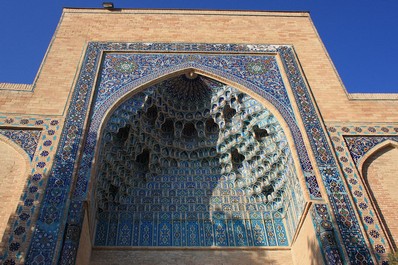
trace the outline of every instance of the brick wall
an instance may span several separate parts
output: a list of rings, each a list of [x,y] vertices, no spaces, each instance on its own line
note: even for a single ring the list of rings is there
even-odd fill
[[[320,249],[315,232],[313,223],[310,212],[307,212],[302,225],[299,229],[297,237],[292,245],[292,257],[295,265],[306,264],[323,264],[322,250]]]

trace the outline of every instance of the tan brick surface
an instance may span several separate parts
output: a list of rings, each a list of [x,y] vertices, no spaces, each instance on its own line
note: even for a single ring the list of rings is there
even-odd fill
[[[77,254],[76,263],[77,265],[82,264],[89,264],[92,250],[91,238],[89,232],[89,228],[88,217],[87,210],[84,218],[82,230],[80,238],[79,247]]]

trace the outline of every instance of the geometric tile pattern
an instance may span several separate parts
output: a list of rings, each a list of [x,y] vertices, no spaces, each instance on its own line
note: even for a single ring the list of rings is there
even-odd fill
[[[281,212],[278,211],[273,213],[250,212],[251,216],[246,219],[239,213],[232,213],[232,216],[228,216],[225,212],[213,212],[211,218],[209,214],[185,213],[172,213],[168,212],[162,213],[110,212],[103,212],[98,215],[98,224],[95,245],[100,246],[169,246],[192,247],[221,246],[225,247],[234,246],[238,247],[251,246],[288,246],[288,242]]]
[[[22,148],[27,153],[31,160],[32,160],[41,134],[41,130],[29,130],[7,129],[0,129],[0,134],[5,136],[14,142]]]
[[[225,55],[221,57],[218,55],[190,54],[186,55],[182,54],[117,54],[107,53],[102,64],[101,78],[101,82],[98,88],[98,93],[96,101],[96,108],[100,107],[105,101],[121,88],[129,85],[132,81],[145,76],[151,75],[154,68],[161,68],[164,70],[172,69],[177,65],[192,63],[197,63],[206,69],[223,67],[224,75],[231,75],[243,80],[250,80],[252,85],[259,87],[266,85],[268,94],[281,103],[286,106],[291,115],[292,111],[286,91],[276,62],[275,56],[263,55],[258,55],[254,57],[243,57],[239,55]]]
[[[72,97],[59,147],[42,202],[40,211],[31,240],[32,244],[27,252],[26,263],[39,263],[60,260],[60,264],[68,264],[74,261],[78,245],[77,241],[82,222],[83,212],[83,202],[86,198],[92,157],[96,146],[96,139],[100,122],[111,105],[117,102],[119,98],[128,94],[134,88],[165,75],[185,69],[194,68],[243,86],[261,96],[277,109],[289,127],[292,133],[309,192],[314,199],[320,198],[320,192],[297,121],[302,121],[327,192],[332,212],[338,225],[334,231],[340,234],[350,262],[354,264],[364,261],[374,264],[364,239],[358,221],[329,146],[326,136],[309,91],[302,75],[292,47],[284,46],[229,44],[176,44],[154,43],[105,43],[91,42],[88,46]],[[122,53],[128,51],[143,59],[133,61],[137,64],[117,65],[113,66],[121,72],[148,68],[147,75],[129,79],[128,83],[120,87],[99,104],[94,100],[95,109],[82,151],[81,163],[77,173],[76,186],[70,204],[67,198],[71,191],[74,170],[78,151],[81,144],[85,119],[87,118],[90,99],[93,94],[97,67],[102,61],[102,51],[112,51]],[[287,92],[285,86],[270,86],[262,79],[262,67],[255,64],[259,60],[265,60],[267,51],[279,54],[299,110],[301,117],[294,117],[291,105],[286,99]],[[173,56],[168,58],[167,63],[185,58],[185,62],[164,68],[161,54],[165,51]],[[219,53],[211,58],[196,52],[210,51]],[[227,65],[232,61],[224,52],[234,54],[237,60],[234,64]],[[106,81],[106,76],[101,75],[100,82]],[[66,226],[64,222],[68,210],[69,211]],[[274,60],[275,69],[279,70],[276,60]],[[150,60],[143,55],[151,53]],[[209,60],[214,63],[207,66]],[[59,260],[57,253],[62,253]],[[231,72],[234,68],[240,71]]]
[[[388,259],[386,253],[389,248],[387,241],[378,219],[375,214],[378,210],[373,208],[371,202],[372,200],[367,193],[365,188],[366,184],[361,176],[361,172],[358,172],[358,163],[363,156],[375,146],[386,140],[391,140],[396,141],[398,138],[398,124],[364,124],[352,125],[328,124],[328,131],[339,162],[340,167],[343,173],[349,188],[351,195],[354,199],[360,218],[361,223],[368,236],[369,242],[372,247],[378,262],[383,263]]]

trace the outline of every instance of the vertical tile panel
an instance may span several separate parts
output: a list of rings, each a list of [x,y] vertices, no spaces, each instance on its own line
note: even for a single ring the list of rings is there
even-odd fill
[[[119,246],[130,246],[131,244],[132,230],[133,223],[132,225],[132,214],[130,213],[121,213],[120,216],[118,235],[118,239],[117,244]]]

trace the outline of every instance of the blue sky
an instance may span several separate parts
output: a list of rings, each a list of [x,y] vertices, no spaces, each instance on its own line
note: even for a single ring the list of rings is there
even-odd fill
[[[398,0],[363,0],[359,1],[349,0],[224,0],[204,0],[200,1],[174,0],[133,1],[129,0],[114,0],[115,7],[125,8],[184,8],[209,9],[275,10],[309,11],[317,29],[349,93],[363,93],[367,92],[384,93],[398,93],[398,17],[395,13],[398,9]],[[0,59],[0,82],[25,83],[32,83],[35,77],[60,17],[63,7],[101,7],[102,1],[84,0],[15,0],[4,1],[0,10],[0,49],[2,53]]]

